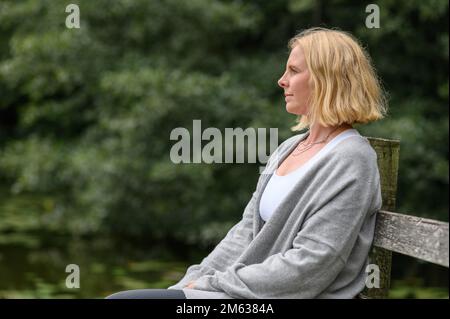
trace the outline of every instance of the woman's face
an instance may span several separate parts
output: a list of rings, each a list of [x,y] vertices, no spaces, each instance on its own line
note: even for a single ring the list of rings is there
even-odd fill
[[[282,77],[278,81],[278,85],[284,90],[287,112],[298,115],[306,115],[308,111],[309,105],[310,92],[309,81],[310,75],[303,52],[300,45],[297,45],[291,52],[286,65],[286,70]]]

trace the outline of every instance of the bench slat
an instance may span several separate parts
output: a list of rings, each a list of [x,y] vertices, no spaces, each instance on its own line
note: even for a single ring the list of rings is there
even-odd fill
[[[447,267],[449,267],[449,224],[447,223],[425,218],[401,214],[385,211],[379,211],[378,213],[374,241],[375,246],[383,248],[423,260]]]

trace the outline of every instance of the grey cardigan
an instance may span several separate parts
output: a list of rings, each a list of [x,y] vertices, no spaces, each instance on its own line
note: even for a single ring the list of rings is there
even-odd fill
[[[182,289],[189,298],[354,298],[365,286],[368,255],[373,239],[376,215],[382,204],[377,156],[367,139],[362,136],[348,138],[340,142],[327,153],[313,163],[265,224],[261,218],[258,209],[262,193],[271,175],[302,139],[307,138],[308,132],[287,138],[271,155],[240,221],[230,229],[226,236],[200,264],[191,265],[182,279],[167,289]],[[183,289],[191,280],[195,280],[194,289]]]

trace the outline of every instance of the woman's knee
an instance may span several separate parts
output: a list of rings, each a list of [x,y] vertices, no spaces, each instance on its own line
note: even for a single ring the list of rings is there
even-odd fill
[[[131,290],[118,292],[108,296],[104,299],[187,299],[183,291],[174,289],[139,289],[137,290]]]

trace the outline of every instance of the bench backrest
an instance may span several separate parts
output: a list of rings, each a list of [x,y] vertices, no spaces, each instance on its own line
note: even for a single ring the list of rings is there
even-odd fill
[[[377,216],[375,235],[370,255],[370,263],[378,266],[380,270],[380,288],[365,289],[358,297],[363,298],[387,298],[389,289],[392,258],[392,252],[397,252],[440,265],[449,267],[449,258],[448,254],[449,244],[449,224],[447,223],[419,217],[395,213],[398,171],[399,161],[400,141],[377,138],[367,137],[377,154],[383,205]]]

